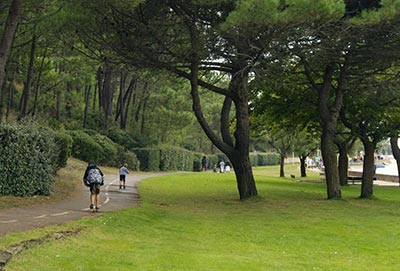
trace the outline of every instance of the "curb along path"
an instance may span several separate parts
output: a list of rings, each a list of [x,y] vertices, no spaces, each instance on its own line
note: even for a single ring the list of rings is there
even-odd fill
[[[143,179],[152,177],[168,175],[174,173],[134,173],[127,175],[126,183],[127,185],[125,190],[119,190],[119,175],[105,175],[105,184],[102,188],[100,196],[101,203],[100,206],[100,212],[96,214],[92,213],[89,207],[89,189],[82,184],[80,190],[76,197],[62,201],[39,205],[27,206],[0,210],[0,236],[13,232],[23,231],[46,226],[59,224],[89,216],[95,216],[107,212],[136,207],[139,207],[139,194],[137,188],[137,184]]]

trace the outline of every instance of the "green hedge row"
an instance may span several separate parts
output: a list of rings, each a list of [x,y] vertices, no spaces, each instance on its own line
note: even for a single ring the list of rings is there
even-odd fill
[[[71,139],[59,132],[54,132],[47,129],[40,129],[32,125],[15,126],[4,125],[0,127],[0,195],[26,196],[39,195],[49,195],[54,181],[53,176],[56,170],[64,165],[68,156]]]
[[[168,146],[156,146],[158,147],[146,148],[134,148],[133,150],[136,154],[140,161],[140,169],[143,171],[165,171],[174,170],[189,171],[196,170],[198,164],[201,160],[202,156],[201,154],[192,152],[185,149],[176,147]]]
[[[118,167],[123,164],[126,163],[131,170],[139,170],[139,160],[135,153],[126,150],[121,146],[111,140],[111,139],[92,130],[75,130],[70,132],[72,139],[72,156],[85,161],[92,161],[99,165]]]
[[[250,156],[251,165],[254,166],[264,166],[275,165],[279,165],[280,161],[280,157],[279,154],[275,153],[251,153]]]
[[[182,148],[167,146],[156,146],[158,147],[146,148],[134,148],[133,150],[140,161],[140,170],[145,171],[163,171],[174,170],[201,171],[201,160],[203,155],[199,153],[195,153]],[[250,156],[251,166],[259,166],[278,165],[280,161],[279,154],[273,153],[251,153]],[[207,168],[213,170],[214,166],[219,167],[218,163],[222,160],[227,161],[226,155],[221,154],[217,154],[215,155],[206,155],[207,161]]]

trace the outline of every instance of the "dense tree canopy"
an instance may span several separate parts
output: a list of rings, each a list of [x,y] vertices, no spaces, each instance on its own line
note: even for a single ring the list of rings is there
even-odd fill
[[[7,11],[12,11],[14,1],[1,4],[1,33],[13,42],[9,54],[0,52],[0,80],[2,75],[1,63],[7,63],[2,88],[1,121],[36,119],[56,129],[94,129],[108,135],[120,129],[133,138],[136,147],[164,144],[178,145],[201,153],[216,153],[216,148],[232,161],[241,200],[258,194],[249,159],[251,126],[250,112],[267,127],[281,127],[283,131],[296,130],[295,137],[310,138],[319,137],[325,166],[328,198],[341,198],[341,193],[336,154],[338,150],[338,127],[348,123],[346,132],[361,139],[364,135],[353,127],[367,119],[376,131],[382,132],[378,140],[398,134],[397,95],[391,95],[397,91],[399,18],[398,1],[330,0],[307,1],[301,0],[212,0],[173,0],[163,1],[147,0],[89,1],[68,0],[24,1],[23,16],[15,19],[18,24],[15,35],[8,34]],[[375,117],[379,120],[386,119],[390,125],[383,126],[372,121]],[[309,151],[298,149],[299,156],[304,156]]]

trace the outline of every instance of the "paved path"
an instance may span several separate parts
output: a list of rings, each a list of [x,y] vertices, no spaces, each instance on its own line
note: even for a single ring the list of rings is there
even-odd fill
[[[58,202],[39,205],[29,206],[0,210],[0,237],[11,232],[24,231],[40,227],[57,224],[61,224],[71,220],[76,220],[86,216],[91,216],[95,215],[89,208],[90,201],[88,188],[81,184],[79,192],[76,197],[66,200]],[[119,190],[119,177],[116,175],[105,175],[105,184],[102,188],[100,196],[101,203],[99,214],[111,211],[120,210],[126,208],[138,207],[139,203],[139,196],[137,188],[137,184],[143,179],[152,177],[165,175],[169,173],[134,173],[127,175],[126,183],[127,185],[125,190]]]

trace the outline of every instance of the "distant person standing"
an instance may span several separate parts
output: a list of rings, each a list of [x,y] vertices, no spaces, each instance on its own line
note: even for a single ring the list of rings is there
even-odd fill
[[[207,161],[206,156],[203,156],[202,160],[201,161],[202,167],[202,171],[207,171]]]
[[[119,169],[120,182],[119,189],[126,189],[126,184],[125,186],[126,180],[126,175],[130,173],[129,172],[127,168],[128,166],[129,165],[125,164]]]
[[[225,164],[225,172],[228,173],[231,171],[231,166],[229,161],[228,160]]]
[[[225,163],[222,159],[219,164],[220,168],[220,173],[224,173],[225,167]]]
[[[104,176],[100,169],[92,162],[89,162],[84,175],[83,180],[85,185],[90,188],[90,207],[88,207],[94,211],[96,211],[99,209],[100,193],[100,186],[104,185]]]

